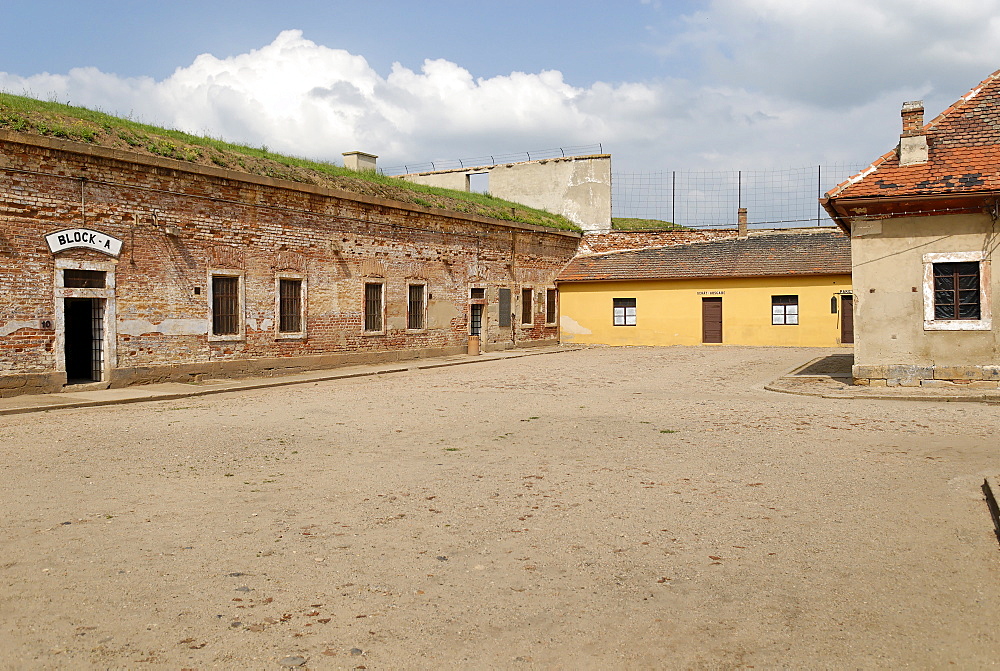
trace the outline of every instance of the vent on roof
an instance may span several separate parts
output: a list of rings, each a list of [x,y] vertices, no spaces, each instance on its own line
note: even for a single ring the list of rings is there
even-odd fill
[[[905,166],[926,163],[928,159],[928,146],[924,129],[923,115],[924,109],[922,101],[910,101],[903,104],[901,112],[903,132],[900,137],[899,150],[900,166]]]

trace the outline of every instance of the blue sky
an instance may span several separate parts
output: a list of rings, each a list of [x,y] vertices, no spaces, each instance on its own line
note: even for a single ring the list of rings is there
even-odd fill
[[[358,149],[378,154],[382,165],[599,143],[612,153],[615,170],[745,170],[870,161],[893,146],[899,134],[899,107],[904,100],[925,99],[929,119],[1000,66],[1000,0],[710,0],[703,2],[639,1],[495,1],[211,2],[51,2],[7,2],[0,30],[0,90],[78,104],[159,124],[325,160],[339,161],[341,152]]]

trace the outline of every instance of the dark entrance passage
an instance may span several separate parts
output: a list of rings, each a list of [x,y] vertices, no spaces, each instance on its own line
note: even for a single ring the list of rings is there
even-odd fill
[[[104,299],[90,298],[66,298],[64,305],[65,343],[65,355],[67,378],[69,384],[100,381],[102,377],[103,363],[103,325]]]
[[[841,295],[841,344],[848,344],[854,343],[853,310],[853,295]]]
[[[722,297],[713,297],[711,298],[702,298],[702,342],[707,343],[722,343]]]

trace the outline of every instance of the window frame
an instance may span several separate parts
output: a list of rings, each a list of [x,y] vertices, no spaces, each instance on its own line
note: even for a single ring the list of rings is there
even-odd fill
[[[276,273],[275,278],[275,313],[274,326],[276,339],[304,339],[307,334],[307,281],[304,275],[296,273]],[[299,329],[295,331],[285,331],[281,329],[282,315],[282,302],[281,285],[283,281],[299,281]]]
[[[535,320],[534,310],[535,306],[534,293],[534,288],[530,286],[521,286],[519,306],[520,308],[520,316],[519,325],[523,328],[529,328],[534,326]]]
[[[428,300],[427,283],[424,281],[411,281],[407,281],[406,296],[406,318],[407,332],[414,333],[426,332],[427,328],[427,308]],[[416,287],[421,287],[420,314],[420,326],[416,327],[412,326],[412,311],[413,303],[411,295],[411,290]]]
[[[558,289],[555,287],[546,287],[545,292],[545,326],[555,326],[558,322]]]
[[[797,326],[800,322],[799,299],[799,295],[771,295],[771,325],[786,326]],[[794,321],[788,321],[789,317],[794,317]],[[781,321],[776,321],[776,319],[780,315]],[[794,299],[792,300],[780,300],[782,299]],[[789,308],[795,309],[789,312]],[[775,311],[780,308],[780,312]]]
[[[923,272],[924,331],[975,331],[992,329],[991,298],[991,273],[990,262],[986,257],[986,253],[981,251],[968,252],[928,253],[922,256]],[[980,316],[979,320],[963,319],[935,319],[934,265],[944,263],[962,263],[964,262],[977,262],[979,266],[979,296]]]
[[[612,299],[613,315],[612,325],[616,327],[622,326],[626,327],[631,326],[633,327],[637,325],[637,298],[620,297]],[[630,307],[633,311],[631,317],[631,323],[629,323],[629,317],[628,310]],[[623,310],[620,316],[621,322],[619,324],[619,309]],[[624,304],[630,301],[631,305]],[[621,301],[624,305],[618,305]]]
[[[363,335],[382,335],[386,334],[386,284],[384,279],[373,278],[363,280],[362,287],[362,294],[361,298],[362,306],[361,314],[362,318],[361,322],[362,332]],[[378,313],[379,325],[379,329],[368,329],[368,317],[369,313],[368,308],[369,303],[368,298],[368,286],[379,286],[379,309]]]
[[[246,339],[245,285],[245,274],[244,270],[215,268],[208,271],[207,291],[208,317],[208,327],[207,331],[209,341],[241,341]],[[237,328],[235,333],[220,334],[215,332],[216,317],[215,312],[215,285],[214,278],[235,278],[237,285],[237,311],[236,316]]]

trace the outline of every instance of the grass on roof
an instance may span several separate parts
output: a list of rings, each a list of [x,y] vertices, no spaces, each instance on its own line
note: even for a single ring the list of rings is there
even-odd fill
[[[265,145],[258,148],[158,127],[84,108],[0,92],[0,128],[28,134],[51,137],[203,165],[215,166],[240,172],[310,184],[425,206],[562,230],[581,230],[563,216],[479,193],[458,191],[416,184],[370,172],[358,172],[338,165],[273,153]]]
[[[654,219],[630,218],[624,218],[614,217],[612,220],[612,229],[624,231],[659,231],[682,230],[690,230],[689,227],[683,226],[672,222]]]

